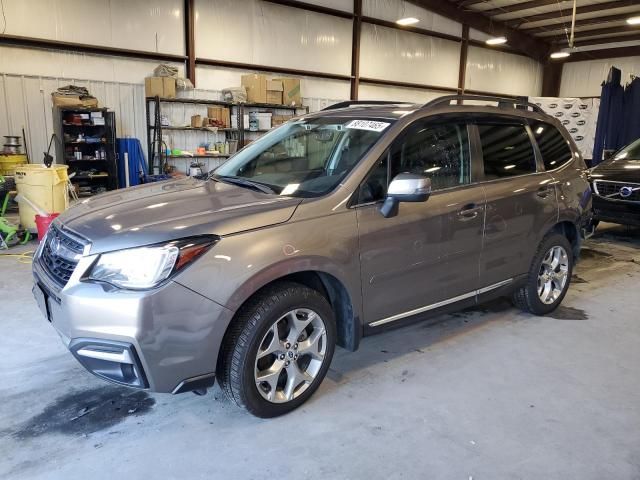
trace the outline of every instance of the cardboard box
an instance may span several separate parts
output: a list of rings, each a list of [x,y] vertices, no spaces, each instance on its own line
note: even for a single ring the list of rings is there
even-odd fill
[[[94,97],[82,97],[82,98],[78,95],[67,96],[63,95],[58,95],[55,93],[52,94],[52,99],[54,106],[59,107],[84,107],[89,108],[98,107],[98,100]]]
[[[161,77],[163,82],[163,98],[176,98],[176,79],[172,77]]]
[[[199,115],[194,115],[192,116],[191,117],[191,127],[198,128],[202,127],[202,117]]]
[[[283,99],[283,82],[275,80],[267,80],[266,89],[267,87],[266,98],[266,103],[280,105],[282,105]]]
[[[145,97],[153,97],[157,96],[162,97],[164,96],[164,90],[163,77],[146,77],[145,80]]]
[[[250,103],[266,103],[267,99],[267,79],[265,75],[259,74],[252,74],[248,75],[242,75],[241,80],[241,85],[247,90],[247,101]]]
[[[274,80],[283,82],[283,105],[289,105],[302,106],[302,98],[300,84],[300,79],[296,78],[275,78]]]
[[[153,97],[158,96],[162,98],[176,98],[176,80],[172,77],[147,77],[145,80],[145,93],[146,97]]]
[[[231,127],[230,109],[226,107],[211,106],[207,108],[207,116],[212,119],[215,119],[223,123],[225,129]]]
[[[272,118],[272,125],[273,127],[281,125],[293,118],[293,115],[273,115]]]

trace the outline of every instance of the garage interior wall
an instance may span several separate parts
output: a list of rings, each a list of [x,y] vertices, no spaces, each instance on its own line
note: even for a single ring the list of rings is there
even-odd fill
[[[563,67],[560,90],[560,97],[599,97],[601,93],[601,83],[606,80],[610,68],[614,66],[622,71],[622,83],[625,84],[631,81],[631,75],[640,76],[640,56],[627,57],[566,63]]]
[[[301,76],[302,99],[312,112],[350,97],[352,20],[258,0],[195,0],[195,52],[197,58],[318,72],[343,76],[344,80]],[[18,47],[0,46],[0,134],[20,135],[25,126],[29,153],[38,161],[53,131],[50,93],[60,86],[71,84],[86,86],[101,103],[116,112],[118,137],[138,137],[146,150],[144,77],[151,75],[159,61]],[[174,55],[185,55],[184,0],[86,0],[82,1],[56,0],[3,0],[7,22],[5,34]],[[424,102],[458,87],[460,42],[364,23],[361,35],[360,76],[369,80],[360,82],[358,98]],[[540,95],[542,68],[538,63],[524,56],[470,46],[467,61],[466,89],[514,95]],[[363,16],[389,21],[408,16],[420,18],[422,28],[449,35],[460,36],[463,25],[401,0],[362,0]],[[182,94],[194,98],[219,98],[220,89],[240,84],[241,75],[258,71],[198,64],[195,71],[196,89]],[[352,13],[354,0],[309,0],[305,2]],[[437,88],[410,88],[384,85],[384,81],[413,83]],[[483,40],[486,34],[472,30],[471,39]],[[182,113],[185,124],[191,113],[186,107]],[[184,63],[175,63],[183,76],[185,72]]]

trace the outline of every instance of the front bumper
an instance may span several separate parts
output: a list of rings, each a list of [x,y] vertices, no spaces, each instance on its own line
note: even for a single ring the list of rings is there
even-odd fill
[[[594,194],[593,201],[593,206],[594,218],[595,220],[628,225],[640,226],[640,202],[606,199]]]
[[[84,367],[99,377],[112,382],[159,392],[179,393],[212,385],[221,341],[233,314],[230,310],[175,282],[171,281],[156,289],[145,291],[131,291],[115,289],[106,285],[79,281],[94,260],[95,256],[81,258],[66,286],[60,289],[48,275],[37,255],[33,263],[34,293],[42,311],[57,331],[65,344]]]

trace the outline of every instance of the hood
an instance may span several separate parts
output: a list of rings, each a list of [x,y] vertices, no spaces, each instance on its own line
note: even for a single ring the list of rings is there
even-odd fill
[[[245,188],[215,181],[187,179],[149,184],[111,192],[82,201],[59,216],[59,220],[63,225],[91,241],[91,254],[157,243],[195,235],[212,234],[222,236],[285,222],[289,220],[302,199],[261,193]]]
[[[611,159],[602,163],[590,170],[590,178],[593,180],[607,180],[623,182],[640,183],[640,159],[628,159]]]

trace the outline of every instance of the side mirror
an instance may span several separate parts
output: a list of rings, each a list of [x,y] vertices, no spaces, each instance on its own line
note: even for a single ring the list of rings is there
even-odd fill
[[[386,218],[397,215],[398,206],[400,202],[426,202],[431,193],[431,179],[418,174],[406,173],[402,173],[394,177],[388,188],[386,199],[380,209],[381,214]]]
[[[603,161],[609,160],[609,159],[613,157],[617,150],[611,149],[604,149],[603,152]]]

